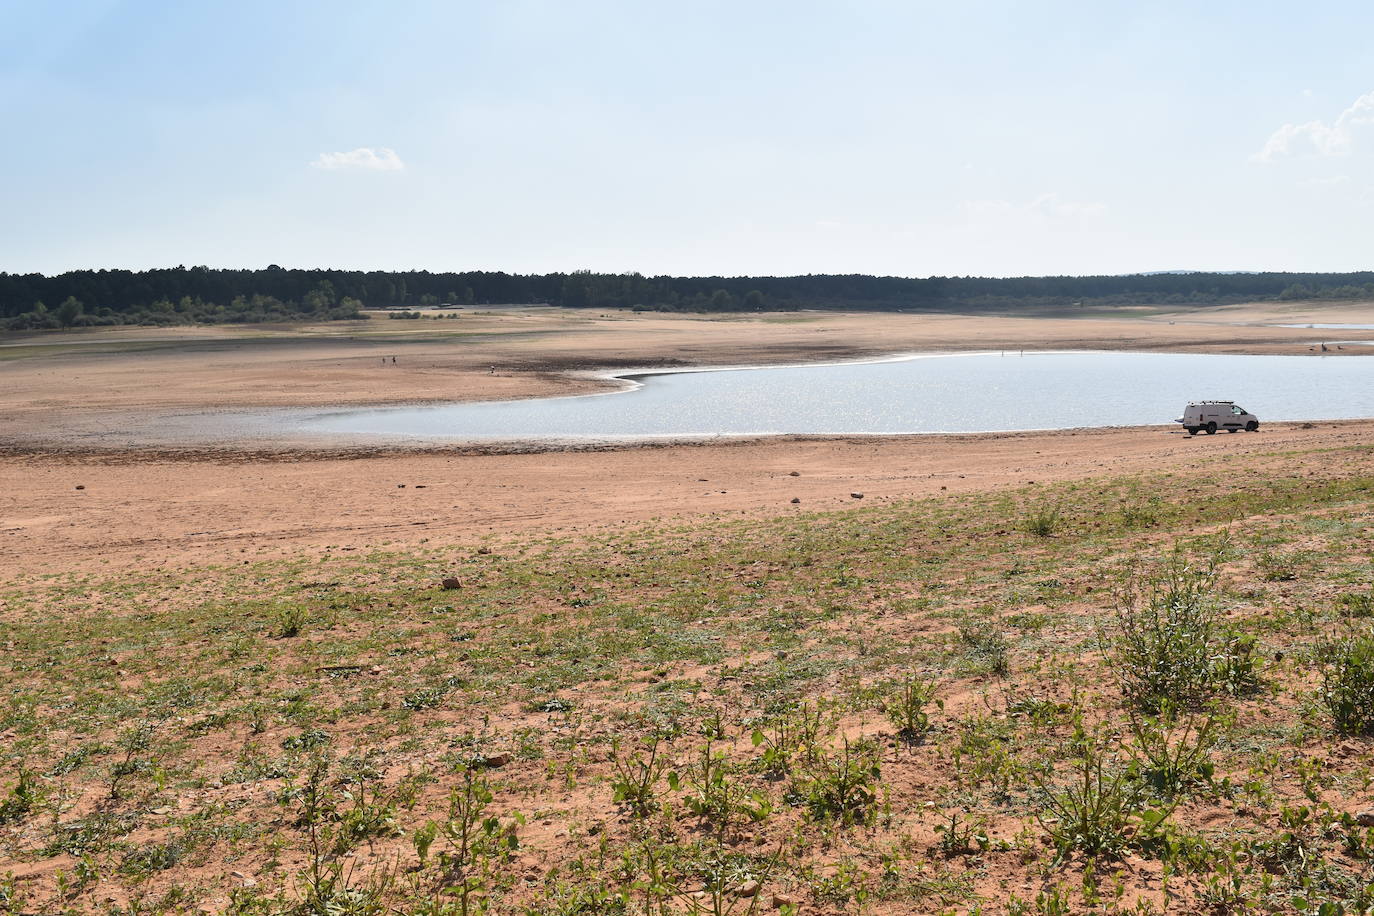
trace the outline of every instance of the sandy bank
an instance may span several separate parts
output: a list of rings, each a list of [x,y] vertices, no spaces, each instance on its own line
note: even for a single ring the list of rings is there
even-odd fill
[[[1161,427],[989,435],[809,440],[785,438],[699,446],[681,445],[612,450],[480,455],[447,450],[407,453],[389,451],[195,457],[133,452],[122,456],[26,455],[0,456],[0,568],[18,573],[231,563],[266,556],[403,548],[423,543],[472,543],[519,534],[615,529],[655,520],[668,523],[721,515],[765,517],[878,502],[1142,472],[1169,471],[1183,475],[1204,465],[1243,458],[1253,464],[1288,449],[1374,444],[1374,420],[1335,423],[1267,425],[1260,433],[1190,438],[1177,429]]]

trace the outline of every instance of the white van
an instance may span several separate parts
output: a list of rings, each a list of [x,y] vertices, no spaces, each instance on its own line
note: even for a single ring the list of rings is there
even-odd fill
[[[1231,401],[1209,400],[1188,403],[1183,416],[1174,421],[1181,423],[1190,435],[1195,435],[1200,431],[1213,435],[1221,428],[1233,433],[1242,429],[1253,432],[1258,430],[1259,424],[1257,417]]]

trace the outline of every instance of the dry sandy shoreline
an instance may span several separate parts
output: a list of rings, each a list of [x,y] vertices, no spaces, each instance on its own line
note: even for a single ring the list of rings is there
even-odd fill
[[[820,314],[750,317],[583,315],[546,310],[430,322],[373,320],[352,328],[162,330],[92,334],[75,344],[62,335],[6,340],[0,349],[0,533],[0,580],[79,570],[88,573],[243,562],[261,557],[415,547],[432,542],[476,544],[507,537],[694,521],[724,515],[757,517],[1102,476],[1163,471],[1182,473],[1219,461],[1261,462],[1285,450],[1374,444],[1374,421],[1268,425],[1258,434],[1189,438],[1173,427],[971,435],[753,439],[626,446],[522,449],[440,446],[342,448],[327,442],[308,448],[244,442],[168,449],[121,445],[120,434],[136,420],[167,412],[228,411],[240,408],[489,399],[594,390],[590,369],[756,364],[861,358],[922,349],[1200,349],[1218,352],[1309,352],[1334,332],[1261,326],[1251,321],[1374,323],[1374,306],[1331,310],[1221,309],[1190,313],[1188,322],[1163,312],[1082,319]],[[1374,332],[1342,331],[1341,339],[1374,339]]]
[[[510,537],[614,530],[651,522],[671,524],[722,516],[761,518],[899,500],[1158,471],[1181,474],[1235,459],[1262,464],[1289,450],[1374,445],[1374,420],[1266,426],[1260,433],[1191,438],[1173,428],[1157,427],[980,435],[820,439],[780,438],[694,446],[682,445],[608,450],[476,455],[453,451],[277,454],[270,461],[256,455],[180,456],[157,452],[91,456],[69,454],[0,456],[0,567],[15,575],[80,570],[87,573],[231,563],[270,557],[416,547],[431,542],[481,544]]]

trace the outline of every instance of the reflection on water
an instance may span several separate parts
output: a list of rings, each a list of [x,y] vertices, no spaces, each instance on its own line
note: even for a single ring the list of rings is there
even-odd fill
[[[687,372],[636,376],[639,387],[622,393],[534,400],[459,404],[434,407],[292,412],[290,424],[295,432],[492,441],[522,439],[602,439],[784,433],[807,434],[976,432],[1169,423],[1191,399],[1233,399],[1265,420],[1374,417],[1374,359],[1357,357],[1265,356],[1082,352],[926,356],[878,363]]]

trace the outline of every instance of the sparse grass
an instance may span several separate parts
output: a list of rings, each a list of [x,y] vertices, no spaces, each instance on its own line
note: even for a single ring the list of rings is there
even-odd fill
[[[94,572],[0,585],[0,912],[94,911],[111,895],[122,912],[172,912],[210,905],[231,913],[741,913],[773,906],[867,912],[1125,912],[1140,898],[1178,910],[1285,911],[1297,895],[1359,911],[1374,840],[1337,801],[1362,798],[1374,780],[1360,746],[1374,698],[1368,615],[1374,544],[1374,454],[1353,450],[1331,455],[1270,456],[1262,473],[1235,461],[1179,479],[1143,476],[855,508],[776,519],[639,528],[619,534],[512,541],[485,555],[465,546],[122,575]],[[1240,549],[1217,548],[1217,529],[1272,554],[1285,576],[1268,577]],[[1025,537],[1026,505],[1055,510],[1048,536]],[[1002,880],[1039,882],[1022,903],[1004,899]],[[441,574],[463,579],[459,594],[435,588]]]

